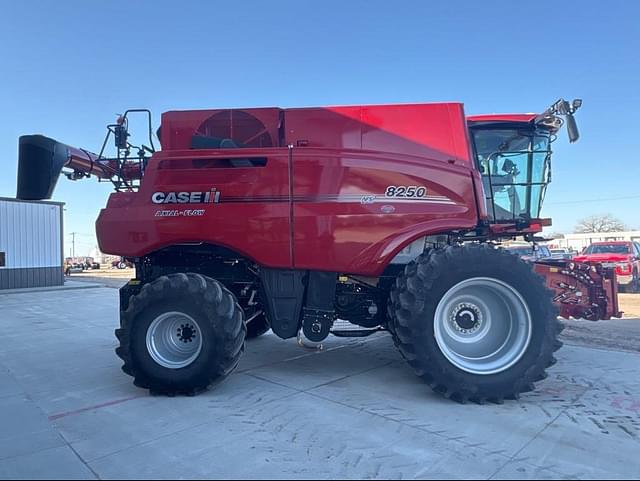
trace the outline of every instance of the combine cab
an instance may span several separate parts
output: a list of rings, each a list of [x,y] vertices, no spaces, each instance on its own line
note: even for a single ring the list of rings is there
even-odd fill
[[[304,345],[318,345],[329,335],[360,336],[388,329],[405,359],[434,390],[458,401],[501,401],[532,389],[553,362],[561,327],[554,302],[564,304],[557,289],[577,290],[557,285],[550,266],[545,280],[526,262],[495,246],[498,241],[519,236],[531,240],[550,222],[539,217],[550,174],[551,143],[566,120],[571,142],[579,138],[573,115],[581,102],[559,101],[541,115],[509,115],[466,118],[460,103],[282,109],[274,108],[165,112],[158,134],[163,149],[155,152],[149,112],[129,111],[112,126],[98,155],[38,135],[20,138],[18,198],[48,199],[62,169],[71,180],[93,175],[113,183],[115,190],[96,222],[101,251],[126,258],[136,266],[136,278],[121,290],[117,353],[137,385],[162,394],[193,394],[226,377],[238,363],[246,338],[258,337],[270,329],[281,338],[296,338]],[[141,112],[149,117],[149,139],[146,145],[132,146],[127,126],[130,115]],[[104,154],[109,137],[114,138],[117,154],[109,158]],[[583,282],[581,276],[565,266],[561,274]]]
[[[580,100],[570,104],[560,101],[541,115],[525,114],[472,116],[468,118],[477,165],[482,175],[487,208],[492,232],[500,234],[516,233],[530,241],[535,241],[542,226],[551,226],[551,221],[540,217],[546,189],[551,180],[551,146],[562,123],[555,113],[574,113],[581,105]],[[536,255],[535,246],[527,242],[524,255],[516,249],[510,251],[534,265],[534,270],[545,278],[547,286],[555,292],[554,299],[562,317],[598,321],[622,316],[618,308],[616,274],[613,269],[608,269],[600,264],[591,265],[559,260],[546,259]],[[578,130],[572,115],[567,115],[569,142],[575,142],[579,137]]]

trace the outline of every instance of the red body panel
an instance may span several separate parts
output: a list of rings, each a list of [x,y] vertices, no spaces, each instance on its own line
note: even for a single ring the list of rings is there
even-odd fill
[[[183,243],[206,242],[230,248],[266,266],[275,267],[292,267],[290,236],[290,208],[288,200],[289,182],[289,149],[270,149],[248,149],[218,152],[185,150],[181,151],[163,151],[155,154],[150,162],[140,189],[137,193],[112,194],[107,208],[102,210],[97,222],[98,238],[102,251],[128,257],[138,257],[168,246]],[[154,192],[178,192],[208,191],[216,186],[229,202],[217,204],[160,205],[150,202]],[[228,158],[233,155],[245,157],[256,153],[268,157],[268,166],[264,168],[224,168],[204,169],[184,168],[184,161],[191,163],[192,159]],[[205,210],[204,216],[156,217],[160,210]]]
[[[139,192],[113,195],[97,221],[98,237],[102,251],[136,258],[174,244],[200,242],[228,247],[267,267],[327,270],[364,275],[379,275],[399,250],[420,236],[476,227],[479,219],[474,180],[478,175],[473,165],[462,104],[443,104],[337,107],[282,110],[276,108],[216,111],[170,112],[163,115],[161,135],[163,150],[150,159]],[[219,192],[219,203],[155,205],[151,200],[154,193],[207,192],[213,189]],[[234,138],[250,148],[190,150],[192,135]],[[401,198],[384,196],[389,186],[413,186],[427,189],[424,196]],[[266,158],[261,166],[225,166],[226,159]]]
[[[309,149],[294,156],[294,251],[296,268],[330,270],[377,276],[398,251],[420,236],[462,229],[471,229],[477,225],[473,187],[468,169],[424,158],[410,158],[395,154],[366,153],[355,151],[330,151]],[[419,202],[378,199],[370,203],[362,202],[362,196],[371,193],[383,193],[388,185],[425,185],[429,195]],[[398,166],[402,166],[402,171],[398,172]]]

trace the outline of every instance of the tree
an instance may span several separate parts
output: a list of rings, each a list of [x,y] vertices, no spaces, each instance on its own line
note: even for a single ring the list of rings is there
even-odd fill
[[[565,237],[564,233],[554,232],[550,234],[549,233],[548,237],[555,240],[558,239],[564,239]]]
[[[626,224],[611,214],[604,214],[602,215],[594,215],[581,220],[577,224],[575,229],[576,233],[603,233],[623,231],[627,229]]]

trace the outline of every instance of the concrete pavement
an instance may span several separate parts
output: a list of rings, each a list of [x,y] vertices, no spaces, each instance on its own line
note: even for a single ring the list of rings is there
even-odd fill
[[[535,392],[501,406],[458,405],[433,394],[401,360],[389,337],[381,334],[364,340],[330,339],[323,353],[302,350],[291,341],[282,341],[270,335],[248,343],[247,351],[237,372],[213,390],[195,398],[152,397],[132,385],[112,350],[117,346],[112,332],[117,323],[117,290],[104,288],[0,296],[0,323],[4,339],[0,352],[0,478],[248,478],[476,478],[480,479],[577,478],[640,478],[640,354],[569,345],[559,352],[559,362]]]

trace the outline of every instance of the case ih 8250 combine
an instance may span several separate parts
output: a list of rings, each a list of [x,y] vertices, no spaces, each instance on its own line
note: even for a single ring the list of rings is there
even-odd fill
[[[100,155],[73,148],[40,135],[20,138],[18,198],[49,199],[62,169],[71,180],[93,175],[112,182],[116,189],[96,222],[101,250],[134,261],[137,277],[122,289],[118,355],[124,362],[123,371],[135,378],[136,385],[164,394],[193,394],[224,378],[236,367],[247,337],[256,337],[271,329],[279,336],[318,344],[330,334],[362,336],[386,328],[409,365],[435,390],[454,400],[501,401],[532,389],[554,362],[553,353],[560,347],[557,303],[566,309],[565,315],[596,318],[616,314],[615,285],[604,271],[564,263],[532,266],[495,245],[498,240],[520,236],[530,239],[548,223],[539,216],[550,173],[551,143],[565,121],[572,142],[579,137],[573,116],[580,103],[559,101],[541,115],[492,115],[466,118],[460,103],[287,109],[271,108],[166,112],[157,133],[163,150],[154,151],[150,112],[130,110],[110,127]],[[149,145],[131,145],[127,119],[135,112],[149,115]],[[116,140],[117,156],[108,158],[103,153],[110,135]]]

